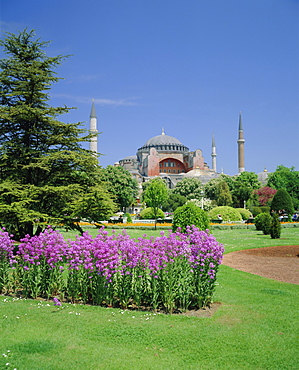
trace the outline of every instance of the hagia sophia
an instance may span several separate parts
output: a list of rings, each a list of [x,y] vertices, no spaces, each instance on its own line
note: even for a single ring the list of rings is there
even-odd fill
[[[174,188],[177,183],[185,178],[197,178],[204,184],[213,179],[218,177],[222,174],[217,172],[216,161],[216,148],[214,136],[212,138],[212,151],[211,155],[212,169],[207,164],[200,149],[191,150],[177,139],[168,135],[162,130],[161,134],[151,138],[143,145],[138,149],[136,155],[131,155],[119,160],[115,165],[118,165],[129,171],[134,178],[139,182],[143,182],[148,181],[152,178],[158,176],[166,180],[169,188]],[[242,118],[240,113],[239,117],[238,140],[238,173],[245,171],[244,158],[244,135],[243,131]],[[90,133],[97,133],[97,117],[93,101],[90,116]],[[90,150],[97,153],[97,136],[90,141]],[[259,181],[265,182],[268,173],[265,171],[258,174]]]

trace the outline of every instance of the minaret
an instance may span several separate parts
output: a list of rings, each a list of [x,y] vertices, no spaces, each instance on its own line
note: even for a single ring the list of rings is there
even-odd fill
[[[97,142],[97,135],[98,131],[97,128],[97,119],[96,112],[94,104],[94,99],[92,102],[92,106],[90,116],[90,128],[89,130],[90,134],[95,134],[95,136],[90,139],[89,150],[92,151],[97,154],[98,153]]]
[[[216,147],[215,143],[214,134],[212,136],[212,155],[211,153],[212,159],[212,169],[215,173],[216,171],[216,155],[217,157],[216,151]]]
[[[237,139],[238,147],[238,173],[244,172],[245,171],[244,158],[244,145],[245,141],[244,139],[242,121],[241,112],[240,112],[239,116],[239,120],[238,141]]]

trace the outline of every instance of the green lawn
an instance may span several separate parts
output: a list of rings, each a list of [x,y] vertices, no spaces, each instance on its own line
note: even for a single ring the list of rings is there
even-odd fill
[[[18,300],[11,297],[0,296],[0,368],[23,369],[190,369],[298,369],[299,323],[299,285],[284,283],[238,271],[221,265],[218,276],[218,284],[214,299],[221,302],[221,306],[212,318],[199,318],[131,311],[79,305],[64,305],[64,309],[57,309],[52,302],[25,300]],[[281,245],[298,245],[299,229],[283,229],[281,239],[274,240],[255,230],[238,229],[225,231],[218,230],[212,231],[217,239],[225,245],[227,252],[248,248]],[[160,231],[152,231],[147,235],[159,235]],[[129,235],[137,237],[135,230],[130,230]],[[9,349],[10,357],[3,357]]]
[[[211,230],[211,233],[216,237],[218,241],[224,244],[225,248],[225,253],[244,249],[248,249],[261,247],[287,245],[299,245],[299,230],[298,226],[293,228],[282,228],[280,239],[271,239],[269,235],[263,235],[262,231],[258,231],[254,228],[246,229]],[[148,237],[153,236],[155,237],[160,236],[161,230],[155,230],[151,229],[147,230],[128,229],[127,232],[131,237],[136,238],[143,236],[145,233]],[[77,236],[75,231],[65,232],[64,228],[59,230],[64,235],[65,239],[73,239]],[[99,232],[96,228],[90,227],[84,229],[94,236]],[[112,234],[112,229],[108,229],[108,233]],[[119,228],[116,232],[122,232]],[[163,230],[166,234],[169,230]]]

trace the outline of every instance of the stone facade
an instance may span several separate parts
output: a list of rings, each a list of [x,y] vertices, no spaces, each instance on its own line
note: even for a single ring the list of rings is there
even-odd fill
[[[220,176],[214,169],[210,169],[205,161],[201,149],[196,149],[195,151],[191,151],[177,139],[171,136],[165,134],[163,129],[162,133],[150,139],[141,147],[137,151],[136,156],[129,156],[119,161],[119,165],[131,172],[133,177],[137,178],[140,181],[148,181],[151,177],[159,176],[167,180],[169,187],[172,188],[185,177],[198,177],[204,184],[211,179]],[[216,148],[212,146],[212,152],[215,158],[216,152]],[[214,158],[214,167],[216,168],[215,160]],[[191,172],[194,170],[201,170],[200,171]],[[135,176],[138,172],[139,176]]]

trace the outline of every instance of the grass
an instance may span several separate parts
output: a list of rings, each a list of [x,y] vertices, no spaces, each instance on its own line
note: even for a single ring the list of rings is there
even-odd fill
[[[10,297],[0,297],[0,368],[33,369],[181,369],[298,369],[299,321],[298,285],[284,283],[235,270],[221,265],[218,276],[218,284],[214,299],[223,303],[212,318],[201,318],[128,311],[98,307],[65,304],[62,309],[55,308],[52,302],[17,299]],[[217,239],[225,245],[227,252],[235,250],[278,245],[298,245],[299,229],[283,229],[281,239],[274,240],[255,230],[213,230]],[[133,238],[139,236],[133,229],[128,232]],[[160,231],[151,230],[147,235],[159,235]],[[141,236],[145,231],[137,231]],[[10,353],[9,357],[1,356]]]
[[[220,242],[225,245],[225,253],[244,249],[248,249],[271,246],[292,245],[298,245],[299,237],[299,228],[282,228],[280,239],[271,239],[269,235],[263,235],[262,231],[257,231],[254,227],[249,229],[236,229],[218,230],[220,229],[211,230],[211,232],[216,238]],[[163,231],[167,234],[168,230],[155,230],[151,229],[147,230],[129,229],[125,231],[133,238],[141,237],[146,234],[149,238],[151,236],[156,237]],[[77,232],[75,231],[70,231],[66,232],[62,227],[59,231],[64,235],[65,239],[75,239]],[[89,232],[91,235],[96,236],[98,232],[97,228],[88,227],[84,229]],[[112,229],[107,229],[108,233],[112,234]],[[119,229],[115,232],[122,232]]]

